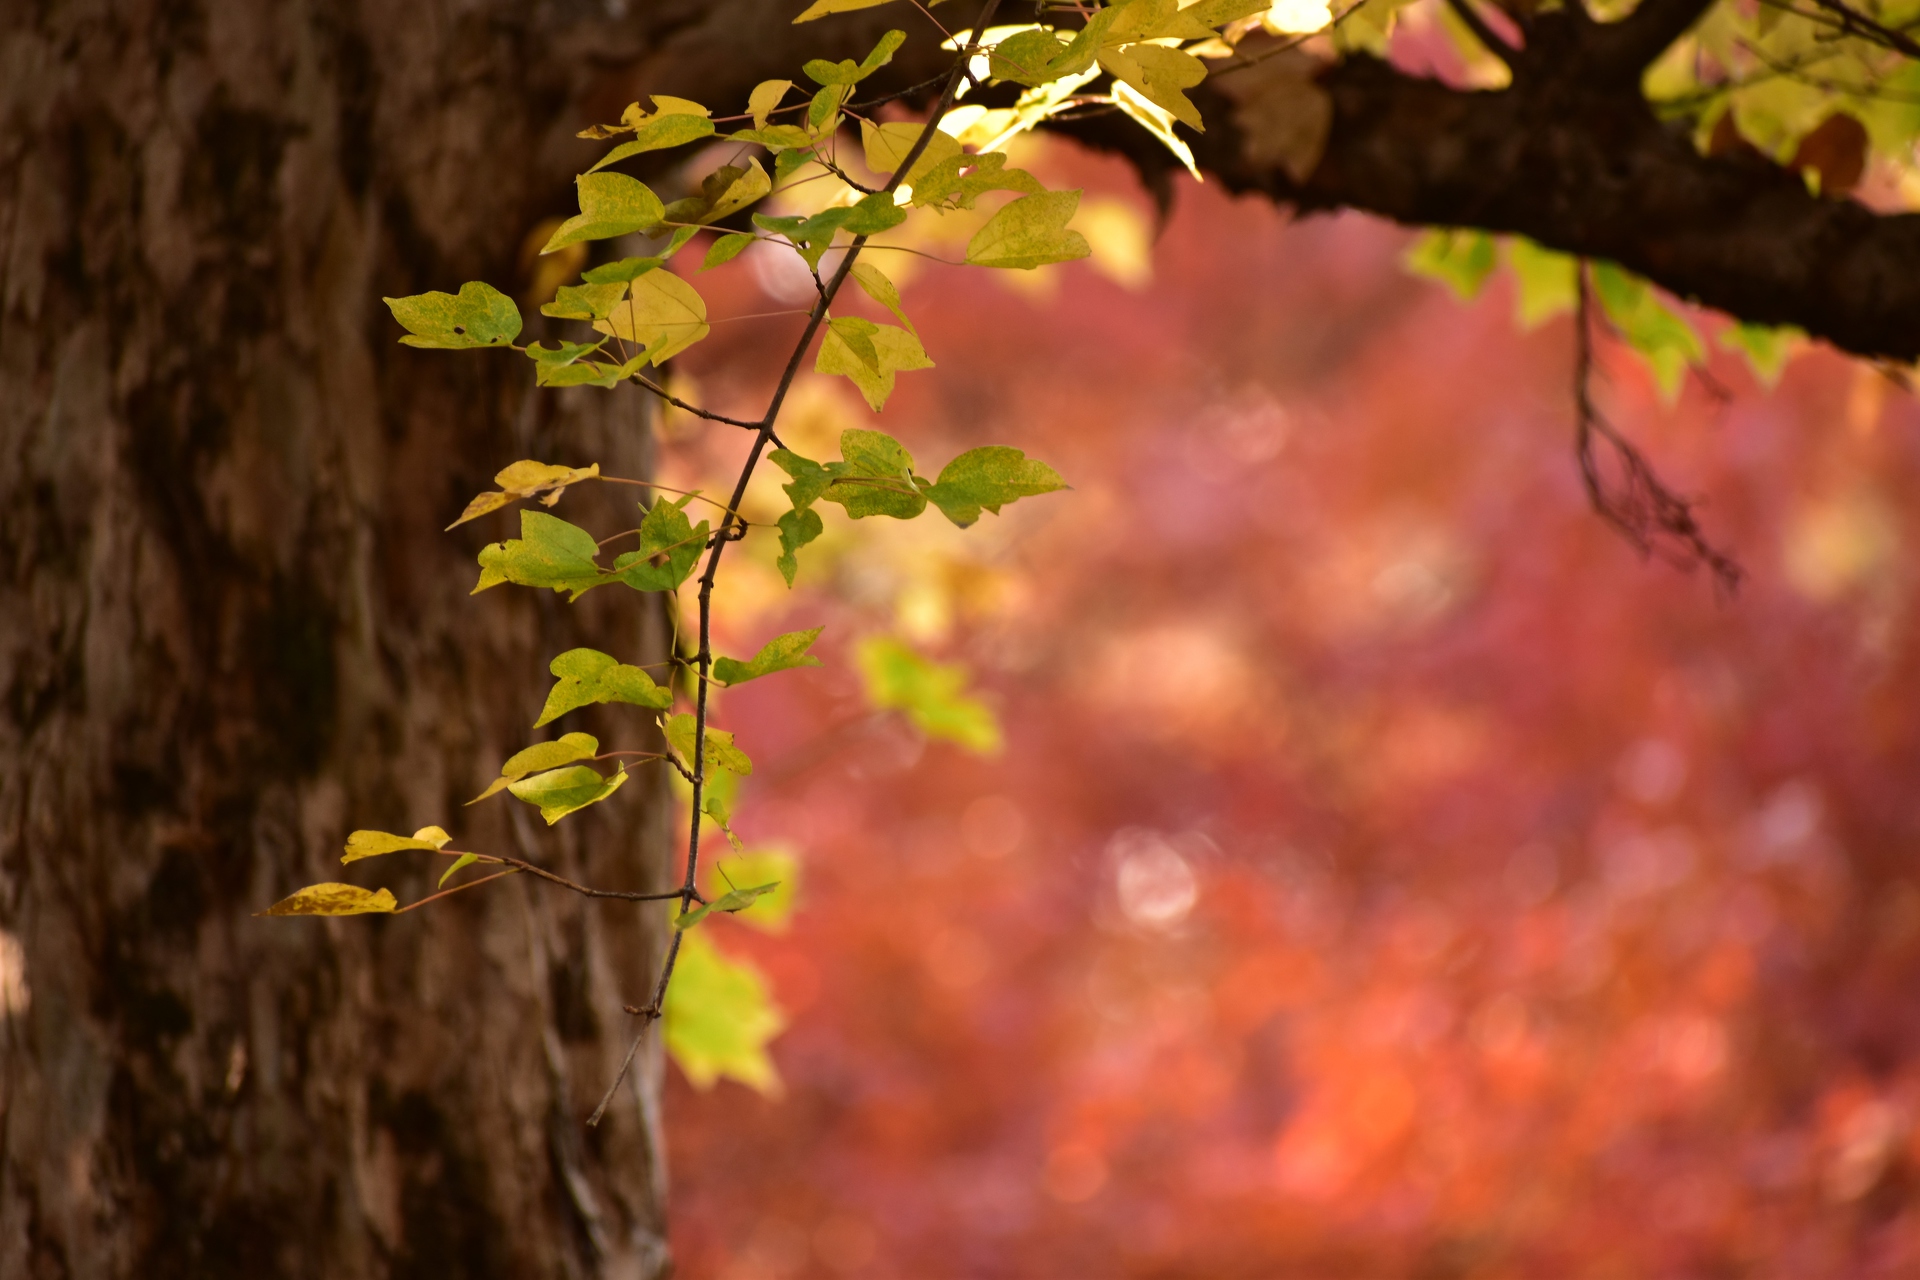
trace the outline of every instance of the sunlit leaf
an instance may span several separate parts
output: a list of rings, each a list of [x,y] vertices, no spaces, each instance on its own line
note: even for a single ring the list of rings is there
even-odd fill
[[[874,636],[862,641],[856,649],[856,660],[865,680],[869,700],[876,708],[901,710],[926,736],[950,741],[979,754],[998,752],[1003,741],[996,717],[983,703],[964,694],[968,674],[962,666],[932,663],[902,641],[888,636]]]
[[[802,67],[803,73],[818,84],[825,86],[853,85],[891,61],[893,54],[906,39],[905,32],[898,30],[890,30],[884,34],[869,55],[858,65],[849,58],[834,64],[821,59],[810,60]]]
[[[1663,395],[1670,400],[1678,393],[1688,368],[1705,360],[1705,345],[1689,321],[1662,302],[1646,281],[1609,262],[1595,262],[1592,268],[1593,289],[1606,315],[1624,341],[1646,360]]]
[[[875,412],[883,408],[894,388],[897,372],[934,367],[916,336],[907,330],[888,325],[875,325],[871,333],[860,330],[875,356],[872,365],[849,342],[841,328],[827,328],[823,333],[815,367],[817,372],[847,376]]]
[[[694,287],[670,271],[654,271],[640,277],[631,284],[628,298],[605,319],[594,321],[594,329],[646,347],[649,362],[656,366],[709,335],[706,304]]]
[[[1730,326],[1720,334],[1719,343],[1723,348],[1737,352],[1746,358],[1757,379],[1765,386],[1772,387],[1777,383],[1786,364],[1806,341],[1805,332],[1792,326],[1772,327],[1741,323]]]
[[[1198,84],[1206,78],[1206,68],[1200,60],[1183,51],[1152,44],[1134,44],[1122,49],[1103,49],[1097,58],[1101,67],[1189,127],[1204,133],[1204,127],[1199,110],[1183,91]]]
[[[1092,251],[1083,236],[1065,228],[1079,205],[1079,190],[1041,193],[1016,199],[998,210],[969,241],[965,261],[978,266],[1025,269],[1087,257]]]
[[[449,529],[517,501],[540,496],[546,505],[551,505],[570,485],[599,477],[598,463],[582,468],[574,468],[522,459],[503,469],[494,476],[500,490],[478,494]],[[573,352],[572,359],[595,348],[582,347]]]
[[[811,21],[829,15],[873,7],[892,2],[890,0],[814,0],[816,1],[792,21],[796,24]]]
[[[589,173],[576,178],[576,184],[581,213],[561,224],[541,250],[545,254],[574,243],[608,239],[640,231],[659,222],[664,214],[663,206],[655,194],[636,179],[618,173]]]
[[[344,883],[326,882],[304,888],[257,914],[263,916],[343,916],[374,913],[393,913],[398,905],[391,892],[383,888],[375,891]]]
[[[723,656],[717,660],[713,669],[714,678],[721,683],[731,686],[787,669],[820,665],[819,660],[807,652],[824,628],[817,627],[810,630],[784,634],[768,642],[747,663]]]
[[[625,282],[610,282],[558,287],[554,300],[541,306],[541,313],[552,318],[588,320],[604,319],[624,297],[627,291]],[[569,363],[566,361],[549,361],[553,363]]]
[[[877,125],[862,120],[862,139],[865,163],[875,173],[892,174],[899,168],[920,138],[931,126],[920,123],[895,122]],[[925,149],[904,181],[911,184],[926,170],[961,153],[960,144],[950,136],[935,129]]]
[[[858,286],[870,297],[893,313],[901,322],[908,332],[917,335],[917,331],[903,309],[898,288],[879,268],[865,261],[856,261],[850,270],[850,274]]]
[[[734,734],[708,726],[705,731],[705,755],[708,769],[720,768],[742,777],[751,775],[753,766],[746,754],[734,745]],[[689,768],[694,757],[696,722],[693,714],[677,713],[663,721],[663,732],[669,744]]]
[[[607,798],[622,786],[630,775],[623,769],[606,778],[592,768],[581,765],[537,774],[509,784],[508,791],[516,797],[539,808],[543,818],[550,826],[571,813]]]
[[[765,978],[750,963],[728,959],[701,933],[681,934],[676,968],[663,1000],[663,1040],[668,1053],[693,1085],[704,1090],[722,1077],[734,1079],[766,1094],[779,1089],[779,1078],[764,1046],[784,1028],[784,1019],[772,1002]]]
[[[750,93],[747,106],[757,129],[766,129],[770,112],[775,109],[794,86],[792,80],[763,80]]]
[[[709,119],[689,113],[660,114],[636,129],[634,139],[616,147],[589,169],[590,173],[640,153],[680,146],[713,135],[714,127]]]
[[[515,754],[503,765],[499,776],[478,796],[466,803],[470,805],[486,799],[528,775],[578,761],[592,758],[599,754],[599,743],[593,736],[582,733],[569,733],[556,740],[531,746]]]
[[[1516,284],[1516,321],[1524,329],[1533,329],[1556,315],[1574,310],[1577,297],[1577,261],[1572,257],[1542,248],[1529,239],[1515,236],[1508,241],[1508,256]]]
[[[587,705],[603,703],[623,703],[665,711],[672,706],[672,690],[657,686],[647,672],[639,667],[620,663],[610,655],[588,648],[577,648],[557,656],[550,665],[550,672],[558,678],[547,698],[541,715],[533,727],[540,727],[571,711]]]
[[[484,282],[463,283],[458,296],[436,291],[402,298],[383,298],[397,321],[409,331],[399,342],[415,347],[438,349],[461,349],[510,345],[522,330],[522,319],[512,300]]]
[[[346,843],[342,864],[349,863],[365,858],[394,852],[412,850],[436,851],[446,845],[451,838],[445,830],[436,825],[420,828],[410,837],[374,830],[357,830],[351,833]]]
[[[982,509],[998,514],[1001,505],[1023,497],[1056,491],[1068,487],[1055,470],[1041,462],[1027,458],[1021,450],[1003,446],[988,446],[966,451],[947,465],[925,496],[956,524],[965,528],[979,519]]]

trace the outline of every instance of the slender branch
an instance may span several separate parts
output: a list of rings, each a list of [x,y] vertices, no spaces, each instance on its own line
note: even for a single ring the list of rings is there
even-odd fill
[[[509,875],[516,874],[518,869],[509,869],[446,889],[397,909],[392,914],[398,915],[411,911],[435,901]]]
[[[1588,265],[1584,260],[1577,267],[1573,393],[1575,413],[1575,454],[1591,508],[1644,555],[1655,554],[1684,570],[1700,563],[1708,567],[1723,590],[1734,592],[1745,574],[1739,564],[1708,541],[1693,512],[1694,503],[1674,493],[1660,478],[1643,454],[1598,411],[1590,391],[1595,364],[1592,341],[1593,311]],[[1608,483],[1594,446],[1597,439],[1606,442],[1622,475],[1616,483]]]
[[[1851,34],[1900,53],[1910,58],[1920,59],[1920,42],[1901,30],[1883,25],[1838,0],[1811,0],[1818,8],[1833,16],[1839,28]]]
[[[673,406],[700,418],[746,429],[757,429],[758,423],[746,421],[711,412],[677,398],[642,375],[635,373],[633,377],[636,382]]]

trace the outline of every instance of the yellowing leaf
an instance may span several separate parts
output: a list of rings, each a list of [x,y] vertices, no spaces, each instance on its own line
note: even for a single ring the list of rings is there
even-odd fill
[[[704,1090],[723,1077],[734,1079],[765,1094],[778,1091],[779,1078],[764,1046],[784,1028],[784,1019],[772,1002],[765,978],[749,962],[729,960],[702,934],[681,934],[676,967],[664,998],[663,1038],[667,1051],[691,1083]]]
[[[462,853],[440,878],[435,888],[444,888],[448,880],[459,871],[479,861],[479,856],[473,853]]]
[[[397,321],[410,331],[399,342],[415,347],[438,349],[464,349],[492,346],[508,346],[521,331],[523,319],[512,301],[490,285],[476,281],[463,284],[457,296],[435,291],[403,298],[383,298]]]
[[[849,58],[834,64],[821,59],[810,60],[801,68],[808,77],[823,86],[849,86],[858,82],[891,61],[892,55],[905,40],[905,32],[891,29],[880,40],[866,58],[858,65]]]
[[[634,139],[615,148],[588,170],[592,173],[636,154],[683,145],[713,135],[714,127],[710,120],[689,112],[661,113],[637,128]]]
[[[661,202],[650,189],[635,179],[617,173],[588,173],[577,178],[576,185],[582,213],[562,223],[540,252],[545,254],[578,242],[608,239],[642,230],[659,222],[664,212]]]
[[[806,653],[824,628],[817,627],[810,630],[781,635],[765,644],[748,663],[725,657],[718,658],[713,670],[714,679],[723,684],[733,686],[776,672],[794,668],[820,665],[820,660]]]
[[[689,496],[676,503],[657,499],[648,510],[639,528],[639,548],[616,557],[613,573],[618,580],[639,591],[666,591],[675,589],[690,575],[708,539],[709,525],[704,519],[695,527],[683,512]]]
[[[821,373],[845,375],[857,387],[875,413],[881,410],[893,391],[898,371],[935,367],[915,335],[909,331],[888,325],[875,325],[870,333],[863,332],[864,342],[874,354],[871,365],[850,342],[842,328],[837,325],[824,330],[814,370]]]
[[[1091,251],[1085,238],[1065,227],[1077,208],[1081,193],[1077,190],[1026,195],[1003,206],[971,237],[965,257],[969,264],[992,267],[1025,269],[1088,257]]]
[[[978,520],[983,509],[999,514],[999,507],[1016,499],[1066,489],[1064,480],[1049,465],[1027,458],[1021,450],[1003,446],[988,446],[967,451],[948,464],[934,485],[926,491],[926,497],[958,526],[967,527]]]
[[[778,106],[785,96],[794,87],[792,80],[766,80],[757,85],[750,94],[748,100],[748,111],[752,116],[756,129],[766,129],[769,115]]]
[[[646,347],[650,364],[657,365],[699,341],[709,334],[705,301],[691,285],[670,271],[653,271],[633,281],[628,299],[605,319],[594,322],[594,329]]]
[[[793,20],[794,24],[811,21],[833,14],[853,11],[873,7],[891,2],[891,0],[816,0],[813,4]]]
[[[777,523],[782,551],[775,561],[789,588],[793,585],[798,566],[797,555],[798,550],[820,537],[824,530],[823,522],[818,513],[808,509],[793,509],[782,514]]]
[[[540,307],[542,314],[553,318],[589,320],[604,318],[626,294],[625,281],[610,282],[591,282],[584,285],[558,287],[554,300]],[[530,357],[540,361],[544,356],[536,349],[530,349]],[[550,361],[566,363],[559,355],[544,358]]]
[[[1196,131],[1205,132],[1199,111],[1182,91],[1198,84],[1206,78],[1206,68],[1200,60],[1182,51],[1151,44],[1135,44],[1122,49],[1103,49],[1098,56],[1099,65],[1119,80],[1129,85],[1144,97]]]
[[[482,793],[467,803],[471,805],[487,798],[530,774],[580,760],[591,759],[599,753],[598,739],[583,733],[569,733],[554,741],[534,745],[515,754],[502,767],[500,776]]]
[[[874,173],[891,174],[898,169],[929,126],[919,123],[898,122],[876,125],[862,120],[862,138],[865,163]],[[910,184],[921,174],[935,165],[961,154],[960,144],[950,136],[935,129],[932,137],[904,181]]]
[[[502,487],[496,492],[486,492],[476,496],[449,529],[516,501],[542,495],[546,505],[552,505],[569,485],[599,477],[598,463],[580,469],[528,460],[523,460],[509,465],[495,475],[495,482]]]
[[[413,850],[436,851],[446,845],[452,837],[437,825],[420,828],[411,838],[374,830],[357,830],[350,834],[341,861],[345,864],[369,857],[400,851]]]
[[[718,730],[708,724],[705,733],[705,752],[708,769],[719,768],[743,777],[751,775],[753,766],[746,754],[734,745],[734,736],[731,732]],[[678,713],[664,720],[662,725],[665,739],[689,769],[694,756],[696,721],[691,713]]]
[[[1791,326],[1775,328],[1740,322],[1722,331],[1718,343],[1725,349],[1737,352],[1744,356],[1759,381],[1770,388],[1776,384],[1785,366],[1797,349],[1805,344],[1806,338],[1804,331]]]
[[[393,913],[398,905],[389,890],[372,891],[349,884],[329,882],[309,886],[283,899],[257,915],[266,916],[340,916],[374,913]]]
[[[892,637],[874,636],[861,642],[855,654],[864,678],[869,699],[877,709],[900,709],[926,736],[948,740],[979,754],[998,752],[1002,742],[999,724],[989,708],[963,693],[968,675],[964,667],[932,663],[903,642]]]
[[[918,334],[909,318],[904,313],[898,288],[878,267],[864,261],[856,261],[849,272],[857,285],[870,297],[895,315],[909,333]]]
[[[544,819],[550,826],[567,815],[609,797],[625,783],[629,775],[624,769],[604,778],[595,770],[583,765],[536,774],[510,784],[508,790],[516,797],[539,808]]]
[[[1646,281],[1609,262],[1595,262],[1592,269],[1593,288],[1607,316],[1622,337],[1648,363],[1664,396],[1670,400],[1677,395],[1688,367],[1704,360],[1706,354],[1704,344],[1687,319],[1661,302]]]
[[[756,237],[752,233],[729,233],[718,237],[711,246],[701,266],[700,271],[709,270],[726,263],[736,257],[755,241]]]
[[[593,704],[618,702],[646,707],[656,710],[668,710],[672,704],[672,690],[659,687],[642,668],[620,663],[610,655],[588,648],[576,648],[556,657],[550,665],[551,674],[559,678],[549,694],[542,712],[534,727],[541,727],[569,711]]]

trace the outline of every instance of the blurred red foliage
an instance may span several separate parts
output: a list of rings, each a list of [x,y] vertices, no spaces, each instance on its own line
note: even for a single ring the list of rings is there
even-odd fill
[[[1609,409],[1750,573],[1739,596],[1636,554],[1587,510],[1572,458],[1569,322],[1519,333],[1504,280],[1469,308],[1397,265],[1406,233],[1355,217],[1290,224],[1268,205],[1189,186],[1154,250],[1152,284],[1131,291],[1083,265],[1019,294],[979,271],[920,277],[906,297],[940,368],[908,376],[877,423],[857,403],[845,422],[892,430],[932,468],[967,446],[1011,442],[1054,464],[1076,487],[887,562],[804,557],[799,591],[733,610],[735,652],[777,630],[828,622],[825,666],[729,694],[718,720],[767,761],[739,805],[748,840],[789,839],[804,855],[800,910],[783,936],[722,924],[721,944],[767,970],[792,1021],[774,1048],[785,1095],[669,1083],[675,1247],[690,1277],[1859,1277],[1920,1275],[1920,807],[1920,664],[1912,620],[1920,411],[1870,369],[1815,351],[1770,394],[1724,355],[1669,408],[1623,352],[1607,352]],[[845,649],[859,633],[900,624],[973,667],[1008,730],[1004,755],[980,760],[865,715]],[[692,366],[707,399],[752,410],[792,320],[723,325]],[[1056,152],[1051,177],[1136,200],[1125,172]],[[767,309],[744,272],[711,278],[716,315]],[[668,468],[721,474],[688,432]]]

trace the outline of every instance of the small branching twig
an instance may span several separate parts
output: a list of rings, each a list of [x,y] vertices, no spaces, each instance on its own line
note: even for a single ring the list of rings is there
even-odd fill
[[[1745,575],[1740,565],[1708,540],[1694,513],[1694,502],[1680,496],[1667,486],[1640,450],[1614,427],[1594,404],[1591,387],[1594,370],[1592,297],[1587,265],[1582,261],[1576,272],[1575,361],[1573,390],[1575,411],[1575,452],[1583,483],[1593,510],[1645,555],[1654,554],[1684,570],[1703,563],[1724,591],[1734,592]],[[1595,441],[1604,442],[1614,460],[1619,476],[1610,481],[1605,474]]]

